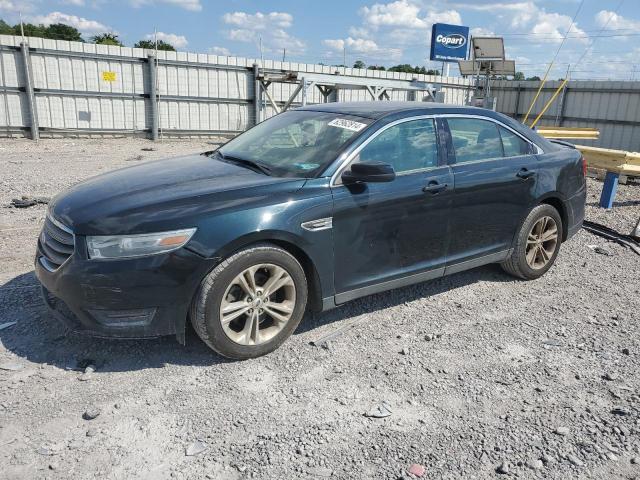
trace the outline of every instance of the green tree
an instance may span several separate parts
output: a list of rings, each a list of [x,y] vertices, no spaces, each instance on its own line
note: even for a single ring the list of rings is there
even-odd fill
[[[527,77],[526,80],[531,81],[539,81],[542,79],[538,76],[533,76],[531,77]]]
[[[45,38],[49,38],[47,32],[47,28],[43,25],[36,25],[28,23],[24,23],[23,26],[25,36]],[[14,33],[12,34],[19,36],[21,35],[21,28],[20,24],[16,24],[13,28]]]
[[[384,71],[387,69],[383,66],[371,65],[367,67],[367,69],[372,70],[377,70]]]
[[[47,38],[59,40],[75,41],[79,42],[83,42],[80,32],[74,27],[65,24],[57,23],[58,24],[53,24],[47,27],[45,34],[47,35]]]
[[[156,47],[155,42],[151,40],[140,40],[133,46],[136,48],[152,49],[153,51]],[[176,51],[175,47],[168,43],[162,40],[158,40],[158,47],[157,45],[158,50],[169,51]]]
[[[7,35],[13,35],[13,28],[4,21],[5,20],[0,19],[0,34]]]
[[[388,71],[395,72],[413,73],[413,68],[411,65],[407,64],[399,64],[401,65],[396,65],[389,68]]]
[[[120,47],[124,46],[120,41],[117,35],[113,33],[106,33],[102,34],[96,35],[91,38],[91,42],[95,44],[109,45],[120,46]]]
[[[353,68],[363,69],[366,68],[366,64],[361,60],[358,60],[354,63]]]
[[[80,32],[74,27],[60,23],[47,26],[25,23],[23,26],[25,36],[44,38],[58,40],[76,41],[83,42]],[[0,34],[22,36],[21,24],[16,24],[11,26],[4,21],[0,19]]]
[[[524,73],[520,71],[517,71],[514,76],[514,80],[519,81],[524,80],[525,78]]]

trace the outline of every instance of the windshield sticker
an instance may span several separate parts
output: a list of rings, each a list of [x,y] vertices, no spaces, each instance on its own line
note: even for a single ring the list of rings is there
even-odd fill
[[[360,131],[368,125],[347,119],[337,118],[328,123],[329,126],[345,129],[356,132]]]
[[[316,163],[296,163],[293,165],[302,170],[312,170],[319,167],[320,165]]]

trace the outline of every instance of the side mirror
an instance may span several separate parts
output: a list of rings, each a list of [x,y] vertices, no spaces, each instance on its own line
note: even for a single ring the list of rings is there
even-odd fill
[[[374,162],[367,163],[355,163],[351,165],[351,169],[343,172],[341,177],[344,184],[365,183],[373,183],[390,182],[394,180],[396,176],[395,172],[392,166],[386,163]]]

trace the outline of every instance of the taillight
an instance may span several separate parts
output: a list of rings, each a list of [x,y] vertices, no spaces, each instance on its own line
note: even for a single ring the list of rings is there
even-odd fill
[[[587,162],[584,156],[581,156],[582,168],[582,172],[584,177],[588,176],[587,175]]]

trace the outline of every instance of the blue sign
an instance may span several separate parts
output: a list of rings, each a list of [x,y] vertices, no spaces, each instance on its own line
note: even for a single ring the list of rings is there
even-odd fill
[[[432,32],[430,55],[430,60],[446,61],[449,62],[461,60],[465,60],[467,57],[469,34],[469,27],[463,26],[438,23],[433,25]]]

